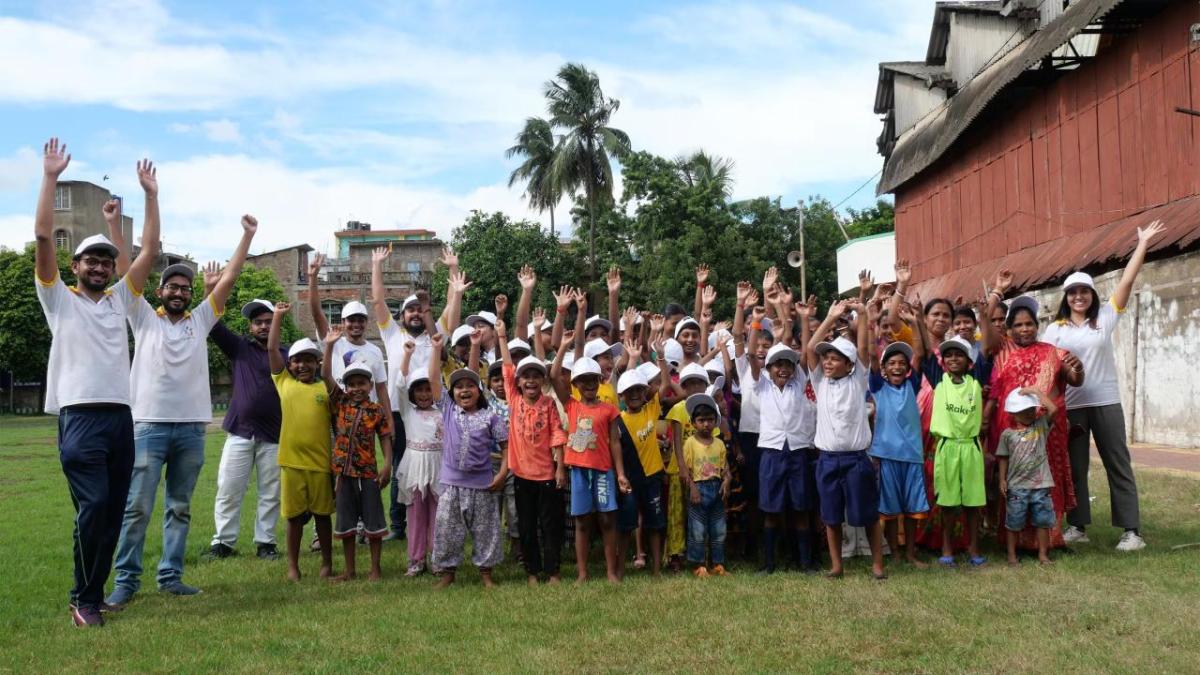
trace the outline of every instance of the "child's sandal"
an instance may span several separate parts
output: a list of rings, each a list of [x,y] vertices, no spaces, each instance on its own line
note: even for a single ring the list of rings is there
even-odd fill
[[[987,562],[986,558],[982,556],[978,556],[970,558],[969,563],[974,567],[980,567],[986,564]]]
[[[957,565],[953,556],[942,556],[938,558],[938,564],[945,568],[956,568]]]

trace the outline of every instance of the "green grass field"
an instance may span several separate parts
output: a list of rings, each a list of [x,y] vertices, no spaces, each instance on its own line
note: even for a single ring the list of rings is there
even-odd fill
[[[90,670],[110,672],[254,672],[359,670],[390,671],[802,671],[1055,672],[1121,671],[1196,672],[1200,658],[1200,547],[1171,551],[1172,545],[1200,541],[1200,480],[1148,472],[1139,475],[1148,550],[1138,554],[1121,555],[1112,550],[1119,532],[1103,526],[1089,530],[1093,543],[1047,569],[1028,562],[1016,570],[1006,567],[996,546],[987,551],[994,564],[981,570],[919,571],[892,565],[887,582],[873,582],[862,559],[850,563],[847,578],[837,582],[788,572],[760,579],[742,564],[731,578],[698,580],[685,575],[654,580],[637,574],[617,588],[596,580],[583,587],[526,587],[516,564],[508,560],[496,573],[501,587],[484,593],[473,571],[464,572],[455,588],[435,592],[431,578],[403,579],[403,545],[386,544],[383,582],[333,585],[316,578],[317,555],[304,554],[305,580],[298,585],[284,581],[284,563],[256,560],[249,540],[241,541],[241,557],[221,562],[200,562],[212,533],[212,506],[223,433],[209,434],[207,462],[194,498],[185,580],[204,588],[202,596],[169,598],[154,591],[153,572],[161,547],[161,514],[155,516],[146,545],[147,585],[130,606],[100,630],[75,630],[68,617],[66,599],[71,580],[71,506],[57,460],[52,419],[0,418],[0,671],[47,672]],[[1093,475],[1097,523],[1109,518],[1103,475]],[[243,536],[252,531],[252,507],[244,509]]]

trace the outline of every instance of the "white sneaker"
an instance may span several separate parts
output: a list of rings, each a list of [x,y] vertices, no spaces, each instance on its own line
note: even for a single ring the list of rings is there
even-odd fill
[[[1145,548],[1146,544],[1142,537],[1134,531],[1125,531],[1121,537],[1116,547],[1117,551],[1128,552],[1141,550]]]
[[[1091,543],[1085,531],[1074,526],[1070,526],[1064,531],[1063,536],[1064,542],[1068,544],[1076,544]]]

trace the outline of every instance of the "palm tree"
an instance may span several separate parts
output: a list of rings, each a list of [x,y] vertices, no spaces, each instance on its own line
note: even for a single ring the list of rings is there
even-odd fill
[[[565,190],[585,189],[588,206],[589,234],[589,281],[594,284],[596,277],[595,238],[595,214],[598,205],[611,203],[613,199],[613,177],[609,152],[619,158],[630,149],[630,139],[624,131],[608,126],[611,116],[619,107],[619,101],[605,97],[596,74],[580,64],[567,63],[560,69],[555,79],[546,83],[545,90],[550,125],[563,132],[556,151],[550,174],[554,184]]]
[[[551,170],[555,157],[555,139],[550,124],[544,119],[533,117],[526,119],[524,128],[516,135],[514,145],[506,150],[505,155],[507,159],[516,156],[524,157],[524,161],[510,175],[508,186],[512,187],[517,181],[526,181],[525,195],[528,199],[530,207],[540,212],[549,212],[551,235],[555,234],[554,209],[562,196],[562,190],[551,178]]]
[[[690,187],[705,186],[715,186],[727,198],[731,196],[733,183],[732,172],[735,163],[730,159],[708,154],[701,150],[690,156],[677,158],[676,163],[684,180]]]

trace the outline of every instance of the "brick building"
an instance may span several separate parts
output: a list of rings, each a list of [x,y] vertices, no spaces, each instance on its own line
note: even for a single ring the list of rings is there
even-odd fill
[[[924,298],[980,295],[982,280],[991,280],[1001,267],[1014,270],[1018,290],[1035,293],[1043,303],[1043,319],[1057,308],[1062,278],[1078,268],[1095,275],[1102,298],[1111,291],[1135,243],[1135,228],[1160,218],[1168,230],[1154,242],[1115,340],[1127,428],[1134,440],[1185,446],[1200,446],[1200,427],[1192,406],[1200,397],[1200,380],[1188,366],[1200,352],[1200,162],[1200,147],[1200,4],[1187,0],[997,0],[937,3],[925,61],[881,63],[875,106],[885,126],[877,144],[885,161],[878,192],[895,195],[897,257],[912,260],[917,289]]]

